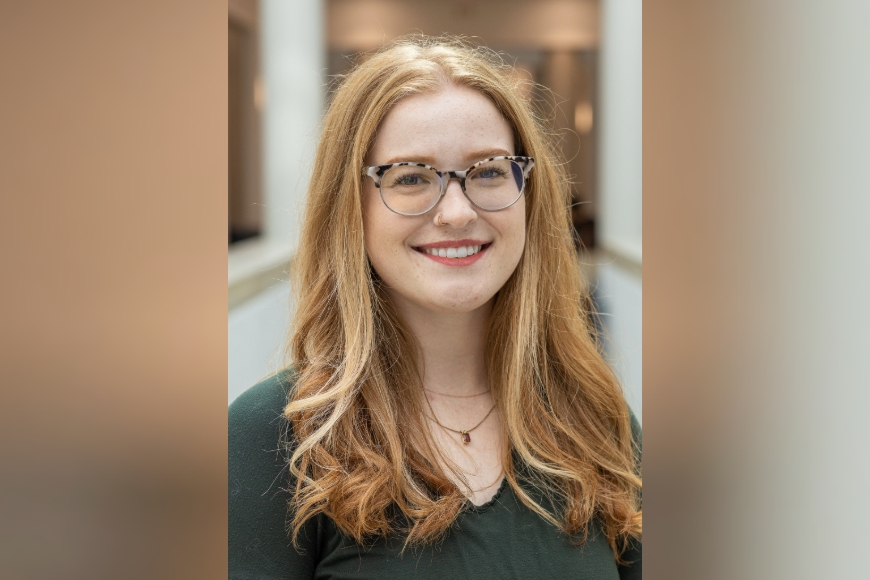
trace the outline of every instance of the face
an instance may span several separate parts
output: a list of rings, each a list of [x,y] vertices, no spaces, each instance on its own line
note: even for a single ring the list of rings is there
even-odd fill
[[[469,312],[488,304],[514,271],[521,257],[525,241],[525,194],[511,207],[493,213],[478,209],[465,197],[457,180],[450,180],[446,192],[435,207],[423,215],[411,217],[396,214],[385,206],[372,179],[365,176],[362,195],[366,249],[373,267],[383,281],[391,298],[399,309],[416,308],[436,312]],[[410,96],[397,103],[384,119],[366,160],[367,166],[409,161],[424,163],[442,171],[463,170],[488,157],[515,154],[512,128],[488,98],[470,88],[449,86],[435,92]],[[437,250],[471,246],[481,250],[465,258],[438,257]]]

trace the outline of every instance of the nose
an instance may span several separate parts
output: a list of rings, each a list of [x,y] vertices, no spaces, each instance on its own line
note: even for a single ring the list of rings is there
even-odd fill
[[[478,217],[476,209],[467,198],[461,188],[460,184],[456,178],[450,178],[447,184],[446,190],[436,209],[435,216],[437,226],[438,216],[440,212],[440,225],[450,225],[455,228],[462,228],[474,222]]]

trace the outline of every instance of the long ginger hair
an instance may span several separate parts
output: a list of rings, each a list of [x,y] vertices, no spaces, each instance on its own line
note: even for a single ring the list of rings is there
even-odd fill
[[[294,540],[305,521],[321,512],[331,518],[340,530],[360,543],[395,533],[404,533],[406,546],[439,540],[467,504],[465,496],[447,475],[423,422],[419,345],[392,306],[368,260],[364,243],[361,199],[363,161],[384,116],[399,99],[452,84],[473,88],[489,98],[513,128],[516,154],[533,156],[536,161],[526,188],[526,247],[516,270],[495,297],[486,339],[487,373],[508,442],[502,456],[507,482],[523,503],[581,543],[594,517],[619,558],[629,539],[641,536],[640,477],[628,410],[621,387],[599,351],[571,235],[569,186],[550,135],[525,99],[516,76],[496,54],[455,39],[417,37],[400,39],[369,56],[341,81],[324,118],[309,188],[300,244],[291,270],[297,307],[288,349],[295,382],[284,414],[292,424],[290,471],[295,480],[291,527]]]

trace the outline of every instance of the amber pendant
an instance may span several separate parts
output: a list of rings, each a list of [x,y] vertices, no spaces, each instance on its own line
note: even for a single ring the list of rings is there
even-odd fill
[[[460,435],[462,440],[465,445],[468,445],[471,441],[470,434],[466,431],[460,431]]]

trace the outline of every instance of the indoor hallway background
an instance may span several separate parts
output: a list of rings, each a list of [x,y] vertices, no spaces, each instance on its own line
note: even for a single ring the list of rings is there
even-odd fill
[[[445,33],[468,36],[505,55],[520,75],[547,88],[529,95],[553,111],[549,123],[563,138],[563,151],[575,184],[573,196],[578,205],[573,212],[577,236],[586,249],[580,252],[604,326],[607,352],[623,383],[632,409],[642,419],[642,369],[641,84],[641,1],[602,0],[453,0],[438,4],[421,0],[260,0],[229,1],[230,44],[230,148],[228,370],[228,401],[283,365],[282,346],[292,307],[285,271],[296,244],[301,207],[321,115],[325,109],[331,79],[348,69],[355,54],[373,49],[399,35],[416,32],[434,35]]]

